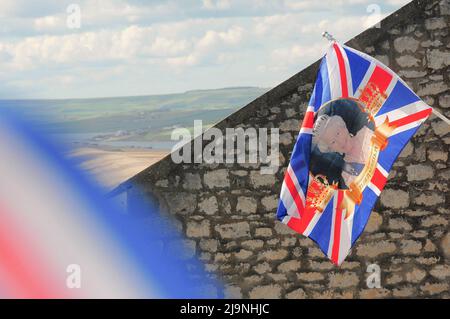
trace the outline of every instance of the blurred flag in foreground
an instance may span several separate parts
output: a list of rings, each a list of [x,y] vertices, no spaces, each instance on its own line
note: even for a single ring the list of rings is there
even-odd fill
[[[333,41],[322,61],[318,73],[313,93],[283,181],[277,214],[277,218],[294,230],[314,240],[333,263],[340,265],[344,260],[367,224],[372,209],[385,184],[390,170],[397,157],[419,127],[427,118],[432,111],[393,71],[370,56]]]
[[[1,112],[0,122],[0,298],[194,298],[217,297],[217,293],[211,293],[214,289],[203,289],[202,285],[215,287],[202,271],[201,264],[192,258],[188,261],[177,258],[183,254],[183,248],[173,249],[180,242],[174,233],[169,236],[167,226],[164,233],[156,217],[146,230],[142,229],[140,223],[121,212],[110,202],[81,173],[70,166],[54,147],[23,123],[15,116]],[[158,213],[145,206],[139,207],[135,204],[135,209],[141,209],[148,216]],[[166,249],[168,243],[172,249]],[[193,269],[201,269],[193,273]]]

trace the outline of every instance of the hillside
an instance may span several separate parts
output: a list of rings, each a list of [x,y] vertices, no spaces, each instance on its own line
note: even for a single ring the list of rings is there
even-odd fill
[[[211,90],[199,90],[176,94],[129,97],[82,99],[54,100],[0,100],[0,109],[11,109],[38,123],[40,128],[49,133],[63,136],[64,141],[110,145],[119,143],[121,147],[131,145],[136,147],[147,141],[170,141],[170,133],[174,127],[192,127],[195,119],[203,120],[204,125],[210,125],[220,120],[267,91],[267,89],[251,87],[239,87]]]

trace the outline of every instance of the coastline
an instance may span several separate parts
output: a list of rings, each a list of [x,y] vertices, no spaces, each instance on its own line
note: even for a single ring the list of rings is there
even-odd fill
[[[109,146],[80,145],[73,149],[67,153],[68,158],[75,161],[78,167],[92,175],[100,184],[108,189],[111,189],[155,163],[168,154],[171,150],[160,150],[137,148],[120,148]]]

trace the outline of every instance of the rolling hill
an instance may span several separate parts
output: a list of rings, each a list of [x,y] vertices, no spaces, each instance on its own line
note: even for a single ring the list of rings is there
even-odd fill
[[[122,146],[127,143],[151,141],[170,141],[170,133],[174,127],[193,127],[193,120],[203,120],[203,125],[210,125],[222,119],[267,91],[269,89],[252,87],[237,87],[211,90],[199,90],[176,94],[107,98],[54,100],[0,100],[0,110],[5,109],[13,110],[38,124],[40,129],[47,133],[65,136],[74,142],[104,144],[120,142]]]

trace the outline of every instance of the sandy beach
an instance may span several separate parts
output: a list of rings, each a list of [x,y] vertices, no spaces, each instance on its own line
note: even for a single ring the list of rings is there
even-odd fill
[[[90,147],[80,147],[68,153],[68,157],[75,160],[78,163],[79,167],[93,175],[98,181],[102,185],[108,189],[112,189],[119,184],[145,169],[149,166],[155,163],[169,153],[169,151],[160,150],[132,149],[105,149]]]

